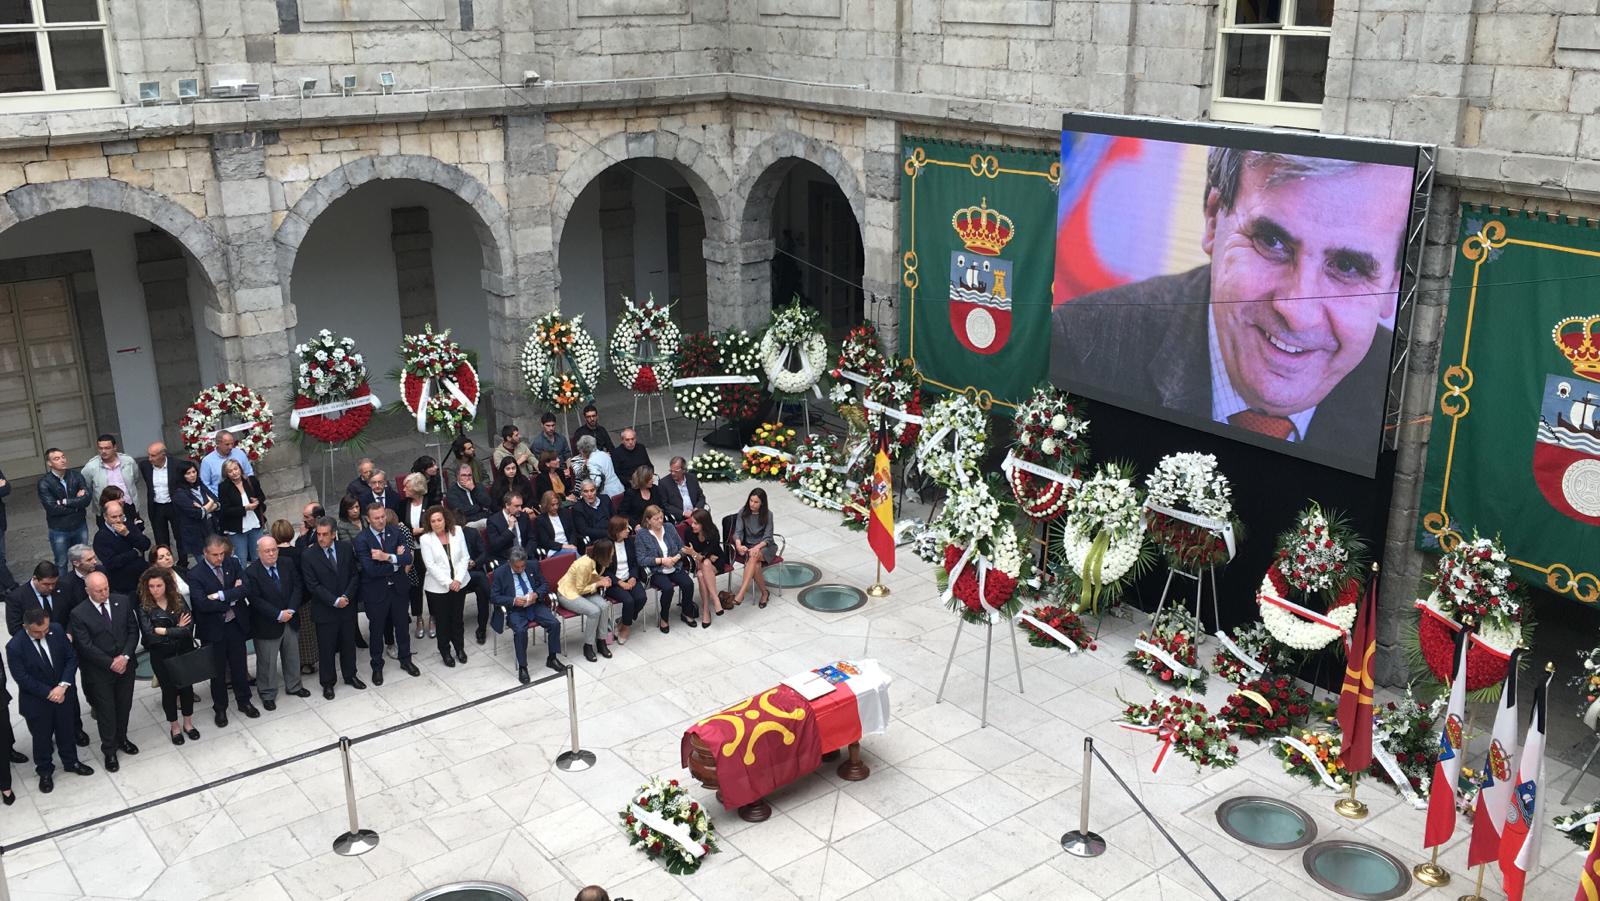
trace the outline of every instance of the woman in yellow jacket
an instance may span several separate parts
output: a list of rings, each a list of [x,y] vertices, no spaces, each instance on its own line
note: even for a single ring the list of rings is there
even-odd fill
[[[558,603],[563,607],[583,617],[585,634],[584,655],[589,662],[597,662],[596,651],[607,659],[613,656],[602,637],[612,631],[614,614],[611,603],[604,593],[611,584],[611,579],[603,575],[613,562],[614,546],[611,540],[601,539],[590,544],[583,555],[578,556],[559,581],[557,587]]]

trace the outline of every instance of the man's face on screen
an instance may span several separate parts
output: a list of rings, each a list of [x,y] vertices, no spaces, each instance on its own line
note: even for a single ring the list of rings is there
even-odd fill
[[[1245,165],[1233,209],[1223,209],[1216,190],[1208,194],[1203,248],[1211,257],[1211,305],[1220,349],[1234,390],[1254,409],[1274,415],[1290,415],[1319,404],[1367,355],[1380,320],[1393,316],[1400,277],[1396,262],[1406,226],[1412,172],[1403,167],[1365,164],[1329,173],[1286,177],[1271,185],[1274,164]]]

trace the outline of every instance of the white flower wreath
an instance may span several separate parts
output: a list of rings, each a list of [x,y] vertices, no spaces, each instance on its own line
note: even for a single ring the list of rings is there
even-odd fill
[[[1323,623],[1307,619],[1265,598],[1270,595],[1282,599],[1272,577],[1275,569],[1270,567],[1258,590],[1258,602],[1263,624],[1274,640],[1288,647],[1301,651],[1319,650],[1339,638],[1353,626],[1360,604],[1347,604],[1333,608],[1320,615],[1340,628],[1334,628]]]
[[[785,471],[784,480],[802,503],[821,509],[842,510],[843,477],[841,473],[845,459],[845,449],[837,436],[817,432],[809,436],[795,452],[795,458]]]
[[[802,306],[797,302],[779,312],[763,336],[760,343],[761,367],[767,378],[769,391],[780,394],[800,394],[817,387],[828,361],[826,338],[818,328],[819,314],[815,309]],[[790,370],[787,365],[797,357],[798,370]]]
[[[1150,504],[1193,513],[1218,520],[1226,521],[1232,518],[1231,486],[1228,479],[1218,471],[1216,456],[1191,452],[1172,454],[1162,458],[1147,480],[1147,499]]]
[[[614,375],[624,388],[647,393],[655,393],[666,389],[675,377],[675,364],[681,341],[681,330],[669,317],[669,305],[657,306],[650,295],[641,305],[624,296],[624,308],[611,336],[609,344],[610,363]],[[649,367],[654,377],[655,388],[641,387],[640,376],[644,367]],[[651,347],[651,352],[641,354],[641,346]]]
[[[225,428],[233,432],[237,440],[237,446],[252,461],[257,461],[274,445],[273,414],[270,406],[261,394],[246,386],[229,382],[209,387],[201,391],[195,400],[185,411],[179,422],[180,432],[186,449],[191,457],[198,459],[212,450],[216,433]]]
[[[552,312],[535,321],[521,352],[520,365],[527,388],[535,399],[558,410],[569,410],[593,397],[600,375],[600,360],[598,348],[592,336],[582,326],[582,314],[567,320],[557,312]]]
[[[1081,580],[1086,577],[1086,562],[1098,536],[1105,532],[1107,540],[1100,563],[1099,577],[1102,584],[1111,584],[1122,578],[1139,560],[1145,536],[1145,523],[1141,514],[1142,503],[1137,489],[1126,474],[1112,465],[1106,465],[1085,481],[1067,502],[1063,530],[1063,553],[1074,574]]]
[[[953,394],[940,399],[926,414],[918,437],[917,458],[922,471],[937,483],[947,488],[966,483],[977,477],[979,464],[988,435],[988,417],[975,401],[965,395]]]

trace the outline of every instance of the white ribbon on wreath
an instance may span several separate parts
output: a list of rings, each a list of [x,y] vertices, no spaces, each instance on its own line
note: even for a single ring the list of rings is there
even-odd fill
[[[977,538],[970,542],[949,572],[946,588],[941,597],[942,603],[948,603],[952,598],[956,583],[968,563],[972,562],[977,568],[978,578],[978,596],[980,603],[986,603],[986,573],[993,565],[987,558],[976,550]]]
[[[673,387],[682,387],[710,385],[759,384],[759,378],[751,375],[719,375],[713,376],[688,377],[676,379],[671,383]]]
[[[706,853],[700,842],[693,841],[688,825],[668,820],[654,812],[645,809],[635,804],[630,804],[630,813],[640,822],[652,830],[666,836],[680,846],[694,858],[700,858]]]
[[[790,453],[769,446],[759,445],[743,447],[742,452],[748,454],[753,452],[762,454],[780,459],[787,463],[794,460],[794,456]]]
[[[1223,647],[1234,657],[1255,674],[1259,675],[1265,672],[1265,665],[1246,653],[1228,636],[1224,630],[1218,629],[1215,635]]]
[[[240,433],[248,431],[260,424],[259,422],[247,422],[233,425],[221,426],[212,430],[213,434],[217,431],[227,431],[233,433]]]
[[[380,407],[381,403],[375,395],[369,394],[365,396],[350,398],[304,408],[295,409],[291,411],[290,422],[291,427],[298,430],[300,421],[305,417],[323,416],[365,406]]]
[[[1228,561],[1234,558],[1236,550],[1233,527],[1230,522],[1190,512],[1167,507],[1147,501],[1144,505],[1146,509],[1210,531],[1222,538],[1226,547]]]
[[[1297,739],[1289,736],[1280,736],[1276,739],[1302,754],[1317,773],[1323,783],[1328,787],[1337,792],[1345,789],[1337,784],[1322,765],[1316,753],[1306,745]]]
[[[796,495],[811,499],[820,505],[833,510],[842,512],[845,509],[843,504],[835,500],[823,497],[806,489],[796,487],[792,489]]]
[[[867,377],[861,374],[848,370],[840,370],[840,377],[847,380],[866,386],[871,385],[871,380]]]
[[[1029,612],[1021,612],[1016,615],[1015,620],[1028,623],[1067,648],[1069,652],[1077,652],[1081,649],[1069,638],[1051,626],[1034,617]]]
[[[809,388],[818,400],[822,398],[820,387],[820,368],[814,366],[811,358],[804,350],[797,347],[795,342],[785,344],[782,354],[766,367],[768,378],[768,392],[778,393],[777,378],[787,372],[788,363],[792,356],[798,355],[802,368],[796,372],[810,381]]]
[[[1064,474],[1016,457],[1013,452],[1008,452],[1006,458],[1002,461],[1001,468],[1009,478],[1013,470],[1019,470],[1042,478],[1060,483],[1072,489],[1080,487],[1082,481],[1068,474]]]
[[[886,406],[869,398],[864,398],[861,405],[868,411],[880,413],[910,424],[920,425],[924,424],[924,418],[919,415],[906,412],[902,410]]]
[[[1372,740],[1371,745],[1373,757],[1383,768],[1402,797],[1416,809],[1426,809],[1427,803],[1412,790],[1410,783],[1394,755],[1384,748],[1380,741]]]
[[[917,457],[919,461],[923,460],[932,449],[938,448],[943,452],[942,443],[945,437],[953,433],[955,437],[953,444],[949,451],[957,460],[954,468],[961,485],[969,485],[970,479],[966,466],[961,463],[962,457],[962,434],[951,427],[945,426],[934,432],[925,443],[919,441]]]
[[[433,384],[436,380],[439,385],[467,410],[469,417],[476,417],[476,403],[468,399],[462,391],[454,378],[443,376],[423,380],[416,413],[416,423],[418,431],[425,434],[429,431],[427,427],[427,412],[433,389]]]
[[[1569,823],[1559,824],[1554,826],[1559,830],[1565,832],[1571,832],[1591,824],[1600,823],[1600,811],[1587,814]]]
[[[1600,731],[1600,699],[1589,704],[1582,716],[1582,720],[1586,726],[1592,730]]]
[[[1195,670],[1179,662],[1169,653],[1164,649],[1149,642],[1141,639],[1135,641],[1133,646],[1135,650],[1146,654],[1156,659],[1185,681],[1194,681],[1200,674]]]

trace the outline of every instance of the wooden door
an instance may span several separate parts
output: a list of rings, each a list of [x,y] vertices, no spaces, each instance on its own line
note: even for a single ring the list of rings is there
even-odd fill
[[[94,433],[84,361],[66,280],[57,278],[0,284],[0,465],[11,480],[44,472],[43,454],[48,447],[62,447],[74,465],[81,465],[94,451]]]

